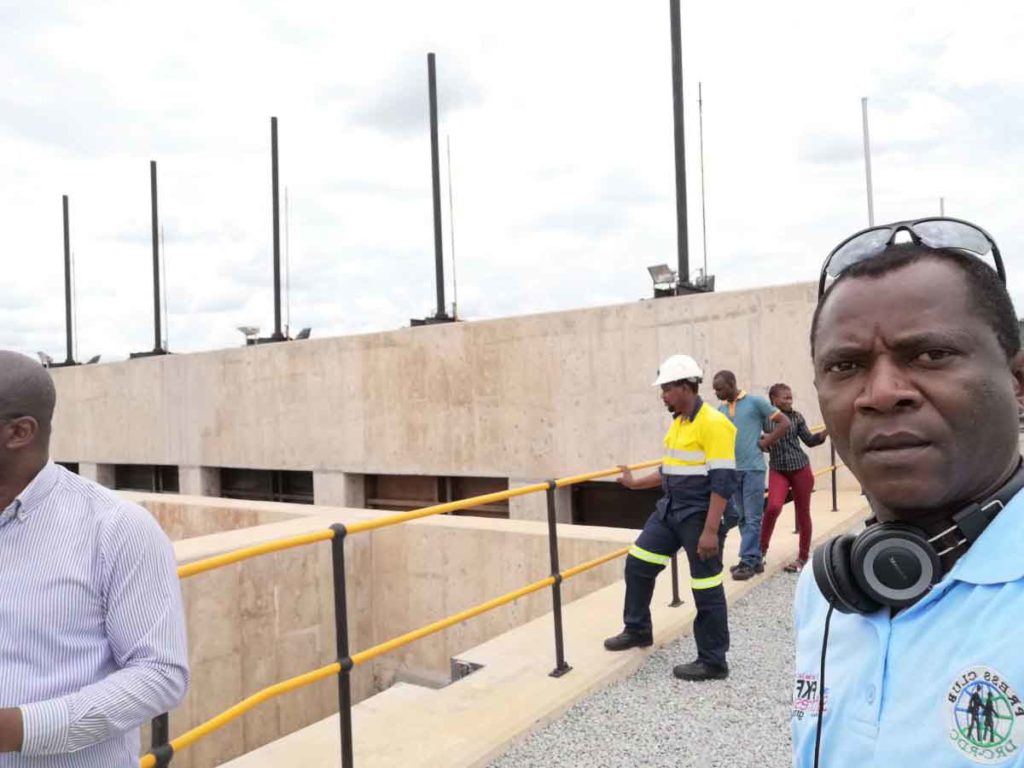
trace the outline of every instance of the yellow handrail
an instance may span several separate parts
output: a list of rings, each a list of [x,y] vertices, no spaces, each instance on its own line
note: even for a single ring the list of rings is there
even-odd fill
[[[523,587],[451,616],[402,635],[352,655],[353,666],[358,666],[390,651],[404,646],[456,624],[545,588],[553,584],[555,580],[552,575]]]
[[[265,701],[340,673],[342,668],[338,661],[318,669],[289,679],[261,690],[221,713],[170,741],[170,745],[176,753],[231,722]],[[384,642],[351,656],[352,664],[356,666],[428,635],[432,634],[549,586],[556,581],[552,575],[528,585],[421,628]],[[561,574],[563,581],[626,554],[630,547],[623,547],[612,552],[568,569]],[[140,768],[156,768],[156,758],[151,752],[140,757]]]
[[[388,652],[466,620],[554,584],[554,577],[550,576],[526,586],[421,628],[384,642],[352,656],[353,665],[357,666]],[[624,547],[562,572],[563,580],[579,574],[625,554],[629,551],[629,547]]]
[[[568,579],[618,557],[623,556],[629,552],[631,546],[625,546],[606,555],[594,559],[568,569],[562,572],[563,579]]]
[[[613,475],[618,474],[622,471],[620,467],[615,468],[590,472],[559,479],[555,481],[556,487],[560,488],[575,484]],[[627,466],[631,471],[662,465],[662,459],[656,459]]]
[[[813,474],[815,478],[828,473],[835,469],[837,470],[845,467],[845,463],[837,463],[837,464],[826,467],[816,471]]]
[[[346,533],[353,534],[395,525],[421,518],[475,507],[480,505],[547,490],[549,483],[543,482],[504,491],[486,494],[365,521],[359,521],[346,524]],[[334,532],[329,530],[300,535],[241,549],[182,565],[178,569],[179,578],[185,578],[258,556],[311,543],[334,539]],[[556,487],[563,487],[597,478],[609,476],[621,473],[620,467],[606,469],[555,480]],[[628,469],[635,470],[661,465],[661,460],[651,460],[630,465]]]
[[[299,535],[237,550],[179,566],[177,571],[179,578],[185,578],[257,556],[334,538],[334,532],[329,529],[311,533]]]
[[[530,485],[508,490],[430,506],[416,510],[364,521],[359,521],[346,525],[347,533],[358,533],[395,525],[421,518],[491,503],[546,490],[548,486],[547,483],[536,483]]]
[[[176,753],[234,720],[265,701],[291,691],[333,676],[341,671],[341,663],[335,662],[313,671],[289,679],[263,689],[245,699],[227,710],[170,741],[170,745]],[[140,768],[155,768],[156,758],[152,753],[148,753],[140,759]]]
[[[341,671],[341,664],[337,662],[265,688],[218,715],[170,741],[171,747],[177,752],[241,716],[267,700],[337,674]],[[555,580],[552,575],[523,587],[355,654],[350,658],[354,667],[386,653],[552,585]],[[550,484],[543,482],[491,494],[487,494],[366,521],[359,521],[346,526],[347,533],[356,533],[399,524],[407,521],[458,510],[547,490]],[[258,556],[309,544],[334,539],[334,531],[328,529],[240,549],[180,566],[178,572],[179,578],[185,578]],[[627,546],[563,571],[562,578],[568,579],[626,554],[630,550]],[[620,466],[556,479],[553,484],[559,488],[621,473]],[[659,466],[662,460],[650,460],[628,465],[630,471]],[[140,758],[140,768],[156,768],[156,758],[151,752]],[[845,465],[836,464],[814,472],[816,477]]]

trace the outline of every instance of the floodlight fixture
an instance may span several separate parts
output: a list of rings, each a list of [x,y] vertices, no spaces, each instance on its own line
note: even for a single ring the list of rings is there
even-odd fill
[[[661,296],[675,296],[678,283],[678,274],[666,264],[655,264],[647,267],[647,273],[650,274],[650,279],[654,286],[654,298]]]
[[[669,268],[668,264],[661,264],[646,267],[655,286],[669,286],[674,285],[677,279],[677,273]]]
[[[294,340],[304,340],[310,338],[311,331],[311,327],[303,327],[296,336]]]
[[[258,326],[238,326],[237,330],[241,332],[245,337],[246,345],[252,345],[257,344],[260,330]]]
[[[86,364],[88,365],[100,363],[101,355],[95,355],[88,360]]]
[[[37,355],[43,367],[50,367],[54,362],[53,358],[49,355],[42,351],[38,351]]]

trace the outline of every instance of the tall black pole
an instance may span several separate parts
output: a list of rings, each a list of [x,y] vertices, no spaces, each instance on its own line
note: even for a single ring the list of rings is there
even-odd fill
[[[69,208],[69,200],[67,195],[63,195],[62,199],[63,205],[63,228],[64,258],[66,333],[66,359],[64,364],[70,366],[75,364],[73,353],[72,328],[71,268],[70,259]]]
[[[670,0],[672,59],[672,76],[676,178],[676,190],[678,262],[678,281],[680,285],[689,285],[687,207],[683,103],[680,4],[679,0]]]
[[[428,75],[432,176],[435,258],[437,309],[437,318],[446,318],[444,295],[443,259],[440,182],[437,103],[435,57],[435,53],[428,53]]]
[[[157,184],[157,162],[150,160],[151,199],[152,244],[153,254],[154,317],[154,353],[159,354],[165,351],[162,344],[160,276],[159,229]]]
[[[276,341],[285,340],[282,332],[281,305],[280,235],[278,159],[277,124],[277,117],[271,117],[272,182],[273,232],[274,301],[275,323],[275,329],[271,338]]]

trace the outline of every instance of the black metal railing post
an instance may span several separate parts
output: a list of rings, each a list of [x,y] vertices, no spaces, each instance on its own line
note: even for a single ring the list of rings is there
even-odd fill
[[[334,536],[332,540],[332,556],[337,655],[341,670],[338,676],[338,689],[341,757],[343,768],[354,768],[352,728],[352,706],[350,673],[353,666],[349,648],[344,546],[347,530],[344,524],[337,523],[331,526]]]
[[[679,575],[677,554],[673,553],[671,556],[671,570],[672,592],[673,599],[668,607],[678,607],[684,603],[680,596],[679,589]]]
[[[153,718],[151,722],[151,747],[155,749],[169,742],[169,713],[163,713]]]
[[[562,619],[561,585],[562,579],[559,564],[556,518],[555,490],[557,485],[555,480],[548,480],[547,499],[547,508],[548,530],[551,574],[554,579],[552,586],[553,616],[555,640],[556,667],[549,675],[553,677],[560,677],[571,670],[564,657],[564,643]]]
[[[170,764],[174,754],[173,749],[169,743],[169,713],[165,712],[153,718],[151,722],[151,751],[156,760],[156,768],[167,768]]]
[[[838,511],[837,496],[837,477],[836,460],[837,458],[834,444],[830,439],[830,450],[831,482],[832,506],[832,512]]]

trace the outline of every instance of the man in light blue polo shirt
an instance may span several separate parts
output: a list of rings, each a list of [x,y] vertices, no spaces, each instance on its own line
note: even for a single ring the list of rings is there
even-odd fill
[[[822,273],[836,278],[817,306],[810,336],[816,384],[823,417],[839,453],[866,491],[875,516],[860,534],[831,539],[813,554],[813,568],[802,572],[795,602],[797,645],[792,715],[795,768],[917,765],[938,768],[984,765],[1024,768],[1024,554],[1024,478],[1018,448],[1018,403],[1024,395],[1024,361],[1014,308],[1003,283],[1002,263],[991,236],[968,223],[930,219],[875,228],[850,239],[868,236],[836,270]],[[909,232],[913,243],[893,244],[900,231]],[[996,261],[996,270],[975,255]]]
[[[763,556],[760,547],[761,520],[763,515],[766,467],[763,454],[767,447],[783,437],[791,424],[788,417],[762,397],[748,394],[738,388],[735,374],[728,370],[721,370],[713,377],[713,387],[719,400],[723,401],[719,408],[736,425],[736,465],[739,484],[732,498],[734,517],[727,519],[727,524],[739,525],[741,537],[740,548],[740,562],[730,568],[734,580],[746,580],[764,571]],[[772,431],[764,435],[764,427],[770,423],[774,424]]]

